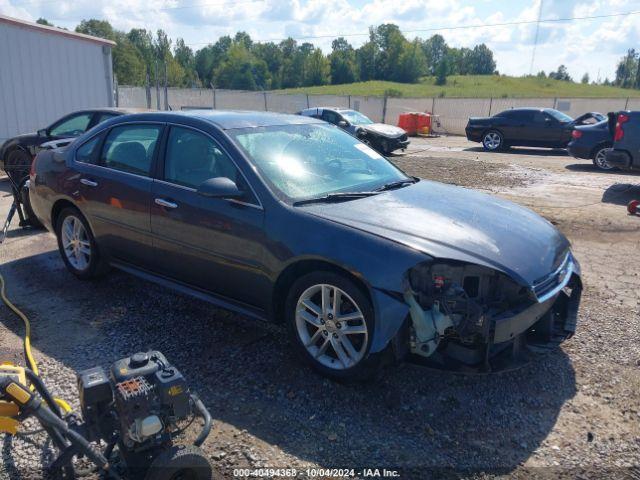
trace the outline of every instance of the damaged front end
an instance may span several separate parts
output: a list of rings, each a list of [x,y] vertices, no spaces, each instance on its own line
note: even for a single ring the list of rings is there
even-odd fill
[[[486,267],[454,261],[423,263],[409,270],[405,278],[404,299],[409,307],[409,347],[415,359],[434,367],[450,370],[487,372],[502,370],[525,363],[529,351],[542,351],[556,346],[574,334],[582,287],[577,264],[568,252],[560,265],[553,272],[530,285],[522,286],[505,274]]]

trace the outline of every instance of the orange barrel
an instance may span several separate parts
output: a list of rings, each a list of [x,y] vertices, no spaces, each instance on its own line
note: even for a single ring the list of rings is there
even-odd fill
[[[431,131],[432,118],[430,113],[417,113],[416,116],[416,129],[418,134],[423,134],[428,135]]]
[[[416,113],[403,113],[399,115],[398,126],[406,131],[408,135],[413,136],[417,135],[417,130]]]

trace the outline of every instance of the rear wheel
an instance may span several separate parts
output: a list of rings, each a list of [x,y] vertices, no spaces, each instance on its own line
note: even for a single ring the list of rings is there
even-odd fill
[[[333,272],[313,272],[302,277],[295,282],[290,290],[286,305],[287,322],[293,342],[300,354],[314,369],[331,378],[341,380],[360,381],[372,378],[380,371],[382,363],[382,355],[369,353],[373,336],[374,314],[372,305],[365,293],[347,277]]]
[[[55,230],[58,242],[59,251],[68,270],[80,279],[89,279],[97,277],[105,273],[108,269],[108,265],[101,255],[89,226],[82,214],[77,209],[69,207],[64,209],[59,215],[56,222]]]
[[[30,200],[29,191],[26,185],[32,161],[32,157],[26,152],[22,150],[12,150],[6,157],[4,169],[10,177],[15,189],[17,186],[17,192],[15,192],[23,206],[23,211],[26,217],[25,220],[27,225],[36,228],[42,228],[43,226],[36,216],[32,209]]]
[[[502,149],[504,145],[504,141],[503,137],[501,133],[495,130],[490,130],[484,134],[482,142],[484,148],[488,151],[496,151]]]
[[[154,459],[145,477],[148,480],[211,480],[213,477],[212,467],[205,453],[200,448],[193,446],[175,445],[162,452]]]
[[[611,170],[615,168],[607,163],[606,158],[606,153],[612,149],[609,145],[598,149],[594,154],[593,159],[593,163],[598,169],[605,170]]]

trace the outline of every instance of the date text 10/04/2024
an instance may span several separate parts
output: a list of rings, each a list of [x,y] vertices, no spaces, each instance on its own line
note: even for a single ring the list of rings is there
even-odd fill
[[[303,473],[310,478],[316,477],[331,478],[351,478],[355,477],[366,478],[400,478],[400,473],[396,470],[373,468],[365,468],[360,470],[352,469],[314,468],[309,468],[302,470],[297,470],[292,468],[282,469],[261,468],[255,469],[241,469],[233,469],[233,477],[240,477],[268,478],[279,477],[297,477],[299,473]]]

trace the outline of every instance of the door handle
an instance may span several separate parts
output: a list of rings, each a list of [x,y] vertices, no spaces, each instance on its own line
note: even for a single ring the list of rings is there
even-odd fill
[[[155,201],[156,204],[163,207],[173,209],[177,208],[178,206],[176,203],[168,201],[164,199],[160,198],[156,198]]]
[[[85,178],[81,178],[80,181],[81,184],[92,187],[97,187],[98,185],[98,183],[92,180]]]

